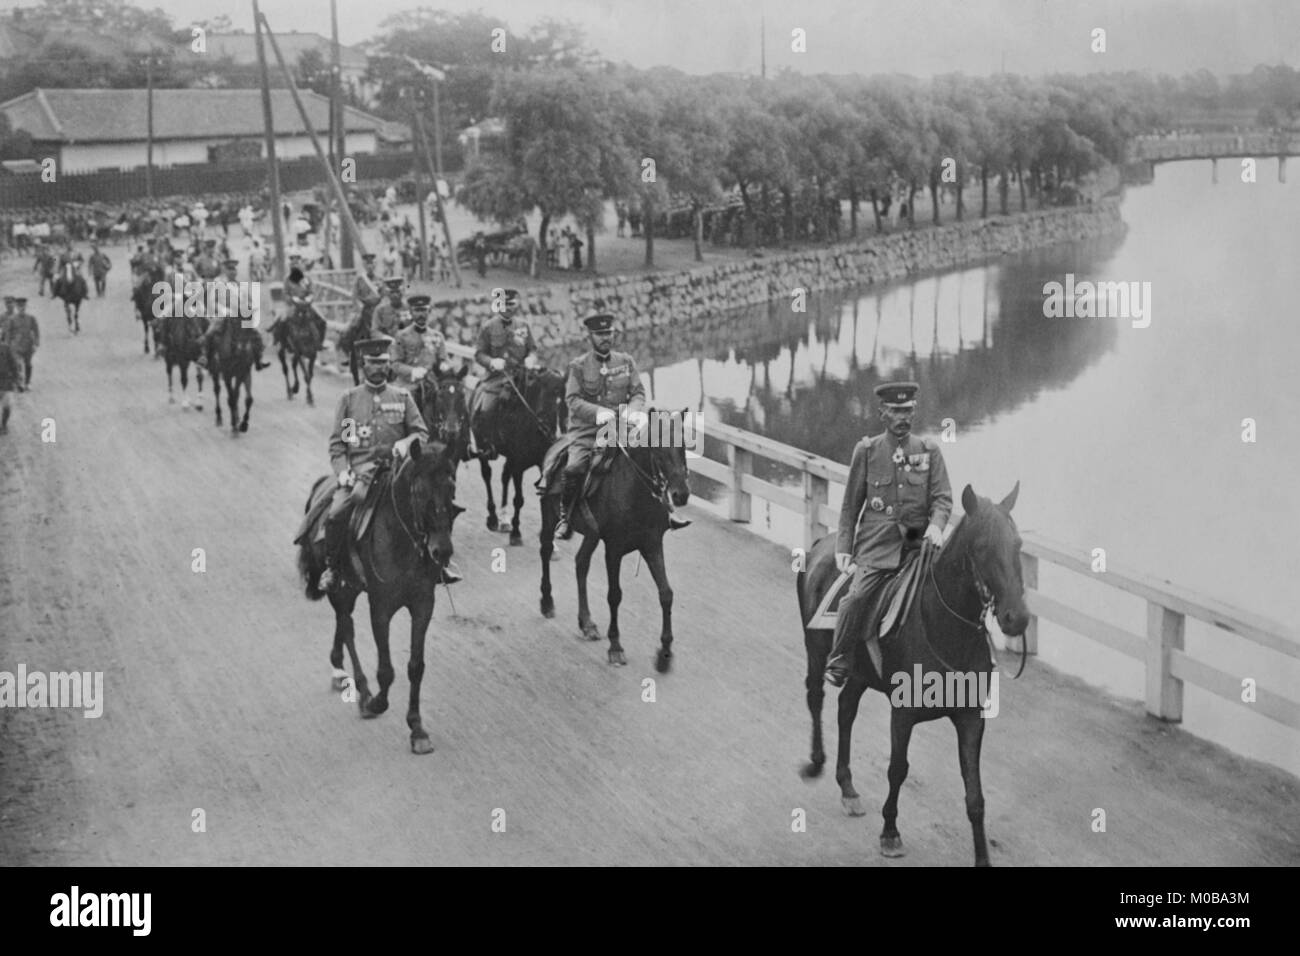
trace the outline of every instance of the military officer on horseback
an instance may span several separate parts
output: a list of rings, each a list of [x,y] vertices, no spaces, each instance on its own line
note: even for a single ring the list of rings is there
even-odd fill
[[[357,343],[356,347],[363,357],[365,382],[344,392],[338,404],[329,445],[331,466],[338,482],[325,521],[326,569],[319,582],[320,590],[332,591],[340,584],[347,543],[348,520],[353,508],[363,502],[381,462],[388,458],[400,459],[406,455],[412,440],[428,441],[427,427],[408,390],[389,383],[390,359],[390,339],[376,338]],[[462,579],[458,574],[444,568],[443,581],[450,584]]]
[[[290,270],[283,287],[284,300],[289,304],[288,313],[277,317],[267,330],[276,344],[283,344],[282,339],[287,321],[295,316],[300,311],[306,311],[316,325],[320,338],[322,349],[326,341],[327,327],[324,319],[312,304],[313,290],[310,278],[305,273],[302,268],[302,255],[293,252],[290,256]]]
[[[555,537],[566,540],[572,536],[571,519],[585,480],[600,427],[616,420],[620,408],[624,409],[630,427],[643,428],[648,424],[645,390],[632,355],[612,350],[614,315],[598,312],[584,319],[592,348],[569,363],[565,395],[569,413],[569,441],[567,462],[563,474],[559,519],[554,532]],[[670,527],[675,530],[691,523],[677,517],[670,510]]]
[[[254,328],[244,329],[242,315],[232,314],[232,306],[247,300],[242,297],[237,273],[239,260],[233,257],[223,260],[224,275],[211,283],[217,292],[212,298],[216,305],[216,314],[210,318],[210,323],[199,339],[200,356],[196,361],[200,366],[207,367],[210,343],[220,335],[226,323],[233,320],[240,323],[235,333],[244,332],[250,341],[255,341],[256,370],[268,368],[271,363],[263,360],[264,344],[261,334]]]
[[[490,460],[497,455],[490,443],[495,416],[512,385],[514,375],[536,348],[530,329],[522,323],[514,322],[522,309],[519,293],[513,289],[503,289],[502,294],[502,309],[484,324],[479,333],[475,360],[486,373],[471,396],[469,407],[471,427],[477,436],[487,436],[485,446],[480,449],[480,454]]]
[[[404,308],[403,297],[404,279],[398,275],[384,280],[389,298],[378,304],[374,310],[372,325],[375,335],[383,334],[393,338],[409,320],[409,315]]]
[[[428,328],[431,297],[427,295],[415,295],[406,299],[411,311],[412,323],[397,333],[392,349],[392,366],[396,374],[396,381],[410,389],[430,373],[436,375],[441,365],[447,358],[445,338],[439,330]]]
[[[841,601],[825,676],[832,686],[841,687],[852,670],[854,646],[863,636],[864,618],[883,584],[900,570],[904,553],[920,548],[923,539],[939,547],[952,509],[951,487],[938,442],[910,435],[919,386],[911,381],[880,384],[875,390],[887,430],[873,438],[863,438],[855,447],[840,516],[836,552],[836,565],[843,574],[856,566],[849,591]]]

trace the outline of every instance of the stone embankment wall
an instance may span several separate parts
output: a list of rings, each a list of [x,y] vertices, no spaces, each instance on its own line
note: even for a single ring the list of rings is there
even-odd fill
[[[724,262],[686,271],[638,276],[608,276],[564,286],[554,286],[522,292],[526,318],[543,349],[582,338],[581,317],[595,310],[614,312],[625,330],[647,330],[691,321],[699,315],[761,304],[773,298],[789,301],[797,287],[812,293],[849,289],[929,271],[949,269],[1052,244],[1114,234],[1125,229],[1120,213],[1120,196],[1107,196],[1089,205],[965,221],[937,228],[904,231],[828,247]],[[490,294],[442,303],[434,312],[449,338],[469,345],[491,312]]]

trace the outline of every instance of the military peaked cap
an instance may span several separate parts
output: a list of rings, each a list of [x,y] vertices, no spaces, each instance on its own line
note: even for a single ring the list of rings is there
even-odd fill
[[[915,407],[916,403],[915,397],[920,388],[916,382],[893,382],[881,384],[875,387],[874,393],[885,407],[910,408]]]

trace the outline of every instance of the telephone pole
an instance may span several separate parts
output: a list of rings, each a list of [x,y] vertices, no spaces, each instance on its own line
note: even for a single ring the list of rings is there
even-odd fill
[[[269,212],[272,221],[275,250],[273,276],[283,279],[285,275],[285,254],[283,225],[281,215],[280,189],[275,144],[275,133],[272,112],[268,70],[264,44],[263,25],[257,0],[252,0],[256,35],[256,47],[260,74],[271,208]]]

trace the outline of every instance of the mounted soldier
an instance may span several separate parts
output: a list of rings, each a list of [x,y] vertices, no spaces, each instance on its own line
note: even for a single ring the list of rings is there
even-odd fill
[[[612,351],[614,315],[599,312],[582,320],[588,330],[591,349],[569,363],[565,395],[569,413],[568,458],[563,474],[559,519],[554,532],[556,538],[566,540],[572,536],[571,518],[584,484],[600,427],[614,423],[621,410],[626,416],[629,427],[644,428],[648,423],[645,389],[631,354]],[[676,529],[690,524],[669,511],[670,528]]]
[[[227,322],[237,321],[236,334],[242,333],[251,342],[255,341],[256,369],[261,371],[272,364],[263,360],[264,344],[260,331],[255,328],[245,328],[242,323],[244,318],[235,306],[241,302],[241,287],[237,276],[239,261],[234,258],[228,258],[223,261],[224,275],[207,285],[215,289],[214,300],[216,304],[216,310],[199,341],[200,356],[195,362],[206,369],[208,365],[208,356],[212,341],[221,335]]]
[[[289,256],[290,262],[290,270],[283,287],[284,298],[288,306],[287,314],[278,316],[267,330],[276,344],[281,344],[282,329],[285,322],[301,312],[307,313],[316,324],[322,346],[326,342],[327,324],[312,303],[314,290],[310,278],[302,271],[302,254],[294,253]]]
[[[515,319],[522,309],[519,293],[513,289],[503,289],[500,311],[484,324],[479,333],[475,361],[487,372],[471,396],[469,408],[471,427],[476,435],[492,435],[494,431],[494,418],[514,388],[513,377],[536,348],[530,329],[522,323],[516,324]],[[490,460],[497,456],[490,438],[479,454]]]
[[[372,329],[376,335],[382,334],[394,338],[400,329],[409,322],[410,317],[404,306],[403,298],[404,280],[400,277],[391,277],[383,281],[389,298],[379,303],[373,311]]]
[[[50,286],[52,295],[55,276],[55,257],[50,248],[38,239],[35,247],[33,271],[39,276],[38,296],[43,296],[47,282]]]
[[[363,358],[365,382],[342,393],[338,404],[329,445],[331,465],[337,484],[325,521],[326,570],[321,576],[319,586],[322,591],[333,591],[340,585],[346,555],[349,518],[354,507],[362,503],[381,463],[388,459],[405,457],[412,440],[429,441],[427,428],[408,390],[389,383],[390,360],[389,355],[390,339],[378,338],[356,343]],[[461,576],[444,569],[444,583],[455,583]]]
[[[835,560],[840,573],[854,573],[850,589],[841,601],[825,677],[832,686],[841,687],[852,671],[855,646],[863,638],[864,616],[871,607],[882,586],[900,570],[905,556],[920,549],[923,540],[940,547],[952,507],[951,487],[938,442],[910,435],[919,387],[914,381],[879,384],[875,390],[887,430],[873,438],[864,437],[855,447],[840,516]],[[878,671],[881,666],[877,635],[866,635],[868,653]]]
[[[407,303],[411,309],[412,323],[398,333],[391,349],[392,367],[396,375],[396,381],[405,388],[412,388],[431,372],[436,377],[442,364],[447,358],[445,338],[439,330],[427,326],[431,297],[427,295],[415,295],[408,298]]]

